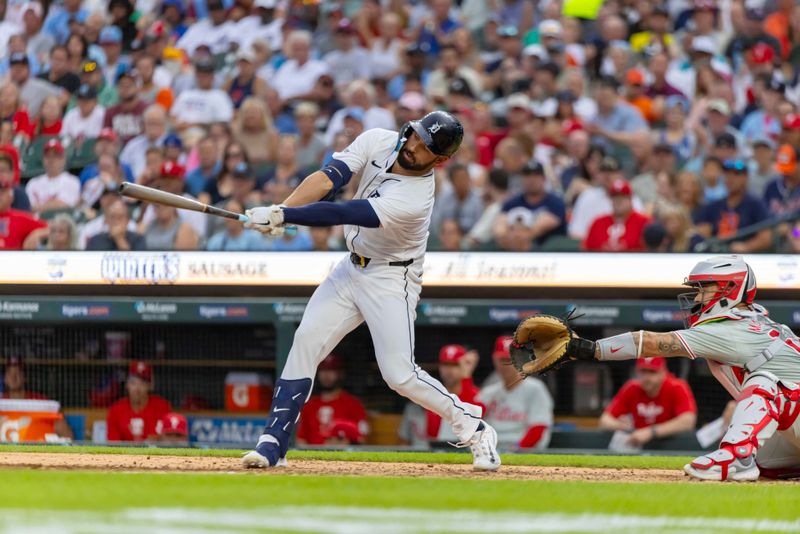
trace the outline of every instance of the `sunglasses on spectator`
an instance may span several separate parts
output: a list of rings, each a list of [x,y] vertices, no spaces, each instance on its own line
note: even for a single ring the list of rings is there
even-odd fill
[[[723,169],[727,170],[739,172],[744,172],[747,170],[746,163],[742,160],[726,160],[723,164]]]

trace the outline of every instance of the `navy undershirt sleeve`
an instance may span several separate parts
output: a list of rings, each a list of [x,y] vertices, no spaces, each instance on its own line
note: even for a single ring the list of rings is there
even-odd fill
[[[326,174],[333,183],[333,190],[336,191],[338,190],[349,182],[352,176],[352,172],[345,162],[335,159],[331,159],[329,163],[320,170],[325,174]]]
[[[320,202],[297,208],[283,208],[284,223],[315,227],[333,226],[345,224],[373,228],[380,227],[380,221],[374,209],[366,199],[359,199],[342,203]]]

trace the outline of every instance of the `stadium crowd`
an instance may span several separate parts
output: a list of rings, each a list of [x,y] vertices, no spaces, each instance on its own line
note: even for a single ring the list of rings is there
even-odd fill
[[[301,180],[368,128],[395,129],[433,109],[448,109],[465,124],[462,149],[437,175],[437,196],[431,228],[431,250],[507,250],[688,251],[708,237],[731,238],[731,252],[800,252],[800,225],[790,221],[735,238],[742,228],[800,210],[800,73],[800,7],[792,0],[606,0],[592,20],[568,16],[560,0],[368,0],[362,1],[255,0],[0,0],[0,249],[101,250],[323,250],[343,248],[340,230],[318,228],[272,240],[234,223],[160,206],[135,205],[117,195],[118,183],[130,181],[189,196],[236,211],[284,200]]]

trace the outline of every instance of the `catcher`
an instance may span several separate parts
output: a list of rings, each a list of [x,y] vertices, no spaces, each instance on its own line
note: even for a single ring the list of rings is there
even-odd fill
[[[699,457],[683,468],[690,477],[706,480],[754,481],[761,476],[772,478],[800,477],[800,341],[787,326],[771,321],[765,308],[755,303],[756,281],[751,268],[738,256],[721,256],[698,262],[683,283],[695,290],[678,296],[682,308],[686,313],[687,329],[663,333],[642,331],[620,334],[593,342],[576,336],[565,320],[545,315],[529,317],[518,326],[511,348],[512,362],[523,375],[542,374],[572,360],[597,360],[602,361],[635,359],[644,354],[651,356],[705,358],[713,374],[737,402],[730,424],[718,450]]]

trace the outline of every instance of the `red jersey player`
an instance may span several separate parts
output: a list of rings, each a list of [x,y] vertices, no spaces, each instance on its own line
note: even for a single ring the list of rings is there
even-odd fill
[[[473,382],[472,375],[478,362],[477,353],[473,351],[469,351],[462,345],[451,344],[441,347],[439,354],[439,376],[442,383],[447,389],[450,394],[455,395],[464,402],[479,405],[485,413],[485,406],[475,400],[480,390]],[[451,432],[445,436],[440,435],[441,427],[441,417],[431,411],[427,411],[427,435],[430,440],[437,441],[444,441],[458,439]]]
[[[366,412],[360,400],[343,389],[341,383],[343,376],[343,365],[341,360],[336,354],[330,354],[319,364],[316,385],[319,393],[311,397],[302,410],[297,432],[297,444],[322,445],[331,434],[332,427],[335,423],[343,420],[353,422],[358,428],[360,436],[358,441],[362,443],[369,430]]]
[[[656,438],[662,438],[676,433],[692,431],[695,427],[697,411],[696,403],[689,384],[668,372],[665,359],[660,357],[638,359],[636,363],[636,378],[627,382],[614,397],[599,420],[602,429],[632,431],[628,441],[635,446],[640,446]],[[632,419],[632,425],[622,417],[629,415]]]
[[[152,368],[146,363],[141,361],[131,362],[126,388],[129,396],[119,400],[110,407],[107,416],[107,440],[112,441],[142,441],[157,436],[157,426],[164,416],[172,411],[169,402],[160,396],[151,394],[153,377]]]
[[[644,250],[643,234],[645,226],[650,222],[649,218],[633,209],[632,193],[631,186],[624,180],[619,179],[614,181],[609,188],[608,192],[612,202],[612,214],[600,216],[592,222],[583,245],[584,250],[619,252]]]

